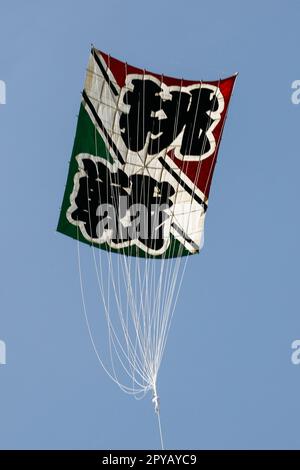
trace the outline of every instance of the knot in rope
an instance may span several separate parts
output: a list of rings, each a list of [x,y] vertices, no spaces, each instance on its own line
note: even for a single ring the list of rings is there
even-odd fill
[[[154,402],[155,412],[158,414],[159,413],[160,403],[159,397],[155,392],[152,399],[153,404]]]

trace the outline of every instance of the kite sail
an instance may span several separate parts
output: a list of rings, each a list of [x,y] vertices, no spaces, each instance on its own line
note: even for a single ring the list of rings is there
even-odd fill
[[[58,231],[77,240],[81,287],[85,315],[93,346],[100,362],[112,379],[126,392],[139,397],[151,389],[156,411],[160,412],[157,390],[157,377],[188,257],[199,252],[204,242],[204,223],[213,173],[229,103],[236,76],[210,82],[184,80],[157,74],[131,66],[93,48],[89,60],[78,120],[76,134],[58,226]],[[108,332],[108,352],[105,363],[96,343],[86,307],[81,263],[80,242],[89,243],[98,286],[103,302],[105,319]]]

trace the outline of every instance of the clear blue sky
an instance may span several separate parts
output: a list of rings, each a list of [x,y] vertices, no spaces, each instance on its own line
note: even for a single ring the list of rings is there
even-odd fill
[[[0,78],[7,83],[7,104],[0,107],[1,196],[0,337],[7,344],[7,365],[0,367],[0,448],[159,448],[156,418],[149,398],[137,401],[123,394],[101,370],[91,347],[84,322],[80,297],[75,242],[55,232],[66,178],[90,44],[132,64],[166,74],[193,79],[215,79],[239,71],[239,75],[226,125],[212,188],[206,224],[205,250],[190,260],[159,378],[163,426],[167,448],[299,448],[300,393],[300,367],[290,364],[291,342],[300,337],[299,290],[299,176],[300,172],[299,151],[300,106],[291,104],[291,81],[300,78],[299,43],[300,4],[296,1],[156,1],[20,1],[1,1],[0,56]]]

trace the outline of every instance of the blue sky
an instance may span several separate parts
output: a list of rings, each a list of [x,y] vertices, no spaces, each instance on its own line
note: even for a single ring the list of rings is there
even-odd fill
[[[0,78],[7,84],[7,105],[0,105],[1,197],[1,258],[0,337],[7,345],[7,365],[0,365],[0,449],[59,448],[109,449],[159,448],[156,420],[150,398],[137,401],[123,394],[106,376],[99,366],[91,347],[83,318],[79,287],[75,242],[55,232],[71,151],[90,44],[134,65],[165,74],[194,79],[212,80],[239,72],[221,146],[210,198],[204,251],[190,260],[159,378],[163,428],[167,448],[205,449],[260,448],[299,448],[299,402],[300,368],[291,363],[291,342],[300,337],[299,294],[299,141],[300,107],[291,103],[291,82],[300,78],[298,53],[300,4],[296,1],[183,1],[55,1],[1,1],[0,56]]]

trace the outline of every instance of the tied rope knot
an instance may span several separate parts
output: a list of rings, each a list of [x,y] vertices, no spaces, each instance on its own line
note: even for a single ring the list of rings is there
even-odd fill
[[[152,399],[152,401],[154,404],[155,409],[155,413],[159,413],[160,402],[159,397],[155,392]]]

